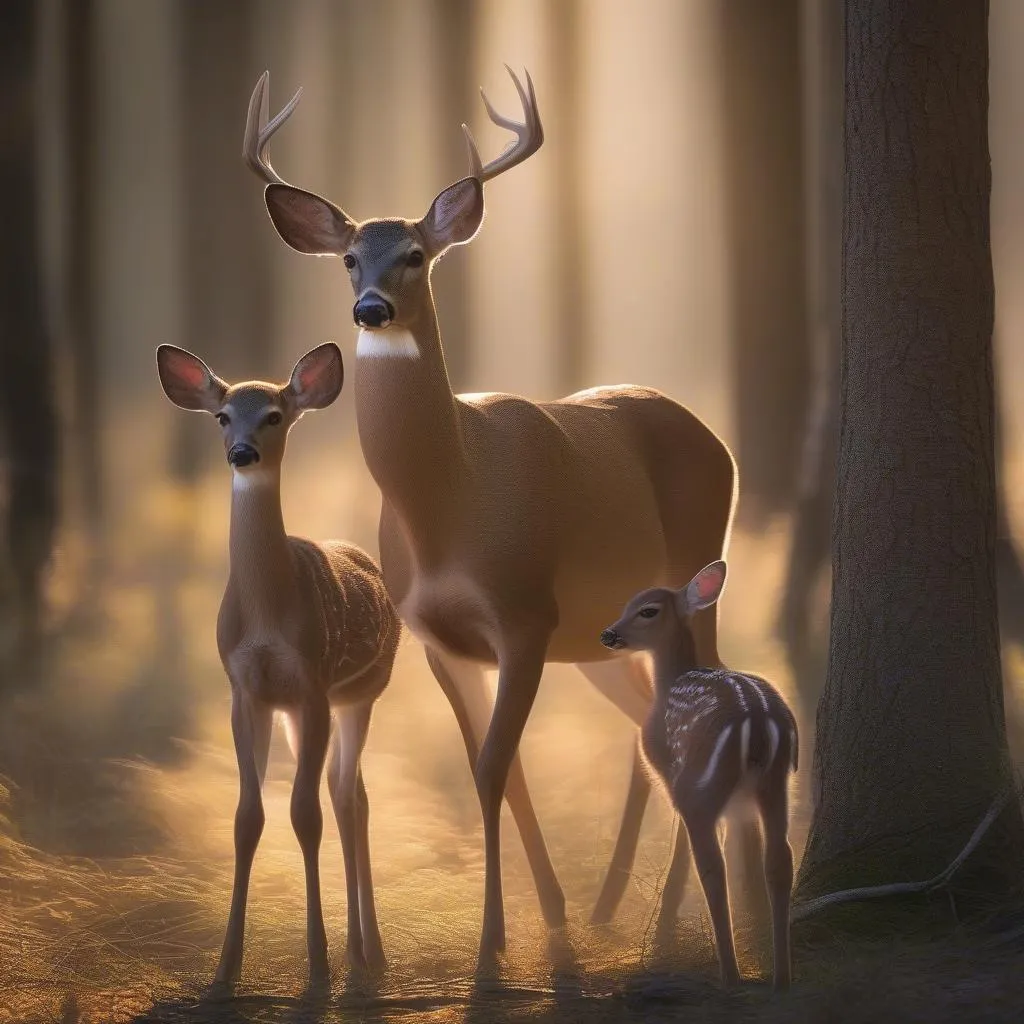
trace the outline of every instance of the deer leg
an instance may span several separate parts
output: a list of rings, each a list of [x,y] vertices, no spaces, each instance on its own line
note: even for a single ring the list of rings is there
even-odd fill
[[[351,966],[362,967],[371,959],[382,964],[383,954],[374,907],[372,881],[369,871],[368,826],[368,805],[360,771],[360,758],[366,740],[373,703],[337,708],[338,726],[328,774],[329,789],[342,843],[346,880],[348,930],[347,939],[347,959]]]
[[[369,835],[369,805],[361,769],[357,773],[356,792],[356,823],[360,918],[364,953],[368,964],[375,969],[381,969],[387,965],[376,912],[370,858]]]
[[[773,942],[773,987],[777,990],[787,989],[791,980],[790,906],[793,877],[793,855],[788,839],[788,800],[785,775],[780,782],[775,778],[756,796],[764,832],[764,873],[771,907]]]
[[[306,927],[310,986],[314,988],[325,986],[330,980],[325,928],[322,909],[318,859],[323,827],[319,790],[330,733],[330,709],[325,697],[321,694],[306,700],[301,710],[298,733],[297,765],[291,800],[291,820],[303,857],[306,886]]]
[[[606,924],[612,920],[627,886],[633,868],[643,817],[651,789],[638,742],[635,747],[627,796],[612,857],[591,917],[592,924]],[[646,671],[637,658],[630,657],[590,663],[578,663],[577,667],[592,685],[638,726],[643,724],[651,703],[651,685]]]
[[[597,900],[591,915],[591,923],[599,925],[610,923],[626,889],[632,871],[639,838],[639,833],[651,786],[644,765],[638,741],[635,748],[628,791],[617,838],[610,863]]]
[[[519,754],[516,749],[505,783],[505,795],[521,838],[537,891],[543,916],[548,927],[559,927],[565,924],[565,898],[550,858],[530,796]],[[471,769],[475,772],[478,764],[481,740],[486,731],[491,710],[482,667],[477,664],[448,656],[427,647],[426,655],[429,666],[452,707],[461,731]]]
[[[476,764],[475,779],[483,817],[485,844],[485,880],[484,911],[479,960],[481,967],[493,963],[505,946],[505,927],[501,871],[500,830],[500,810],[511,765],[515,759],[520,740],[539,687],[546,651],[546,637],[543,642],[524,643],[500,660],[497,695],[489,727]]]
[[[231,988],[237,983],[241,969],[247,898],[253,861],[265,822],[261,785],[265,771],[272,717],[271,710],[247,701],[237,686],[232,686],[231,724],[239,774],[239,797],[234,823],[235,865],[230,910],[220,959],[215,977],[215,984]]]
[[[689,838],[681,817],[677,814],[674,819],[674,837],[672,855],[662,893],[662,901],[659,913],[656,935],[662,939],[670,935],[674,927],[685,891],[689,876],[691,853]]]
[[[711,919],[723,985],[727,987],[736,983],[740,980],[734,945],[725,863],[716,828],[716,818],[704,812],[688,813],[684,816],[694,858]]]

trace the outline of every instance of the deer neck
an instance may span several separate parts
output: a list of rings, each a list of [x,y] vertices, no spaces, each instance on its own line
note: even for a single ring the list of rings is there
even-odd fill
[[[447,373],[432,297],[421,315],[407,327],[374,332],[361,331],[357,345],[355,400],[358,431],[365,463],[383,495],[415,537],[421,525],[423,532],[434,535],[457,500],[459,483],[464,477],[464,457],[457,404]]]
[[[229,547],[229,589],[233,590],[242,613],[252,626],[270,625],[280,620],[280,614],[291,604],[295,583],[291,555],[283,520],[280,492],[280,468],[233,473]]]
[[[667,638],[652,651],[654,674],[654,686],[656,698],[663,701],[667,699],[669,691],[681,675],[698,667],[695,643],[689,632],[671,638]]]

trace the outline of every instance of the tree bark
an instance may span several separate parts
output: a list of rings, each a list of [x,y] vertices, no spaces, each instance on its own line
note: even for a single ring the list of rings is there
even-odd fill
[[[847,0],[841,412],[833,543],[833,590],[828,675],[817,718],[814,816],[797,886],[798,900],[840,888],[931,877],[951,861],[1010,776],[1004,716],[995,574],[996,519],[992,345],[993,283],[989,233],[988,71],[987,4],[929,0]],[[979,896],[1001,894],[1024,878],[1024,825],[1017,800],[1010,803],[958,877]]]
[[[775,513],[790,509],[796,481],[809,382],[810,350],[806,324],[801,127],[799,0],[731,0],[718,5],[725,178],[727,247],[730,282],[737,457],[742,473],[739,515],[745,524],[756,529]]]
[[[58,466],[59,446],[51,332],[44,306],[36,134],[36,9],[31,0],[12,0],[4,8],[4,27],[0,35],[0,192],[6,198],[0,252],[0,433],[5,449],[7,499],[3,542],[12,580],[19,626],[16,642],[21,656],[33,655],[42,613],[42,576],[53,550],[58,518]]]

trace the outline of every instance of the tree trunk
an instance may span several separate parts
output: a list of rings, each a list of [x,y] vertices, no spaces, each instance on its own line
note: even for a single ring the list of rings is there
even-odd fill
[[[586,370],[586,340],[590,332],[584,273],[585,261],[583,252],[584,214],[581,184],[582,178],[580,132],[581,57],[580,39],[584,13],[579,0],[560,0],[549,7],[553,52],[557,54],[551,100],[557,107],[555,119],[559,132],[554,159],[556,221],[551,232],[557,255],[558,346],[556,379],[558,394],[566,394],[582,387]]]
[[[78,480],[83,524],[92,548],[99,546],[103,516],[103,477],[98,370],[100,364],[95,327],[92,269],[93,243],[93,180],[90,144],[93,131],[94,0],[74,0],[63,5],[63,47],[67,62],[64,108],[67,142],[69,208],[67,273],[68,345],[72,374],[74,471]],[[94,558],[91,570],[102,568]]]
[[[841,411],[833,547],[833,592],[828,677],[818,712],[815,757],[815,812],[798,882],[799,900],[833,889],[931,877],[951,862],[1010,775],[1003,707],[995,573],[996,520],[992,358],[993,284],[989,237],[988,69],[987,4],[917,0],[847,0]],[[999,895],[1024,877],[1024,824],[1013,800],[957,877],[979,896]]]
[[[455,129],[461,121],[469,122],[475,104],[479,104],[472,55],[474,51],[479,13],[478,5],[472,0],[434,0],[434,15],[440,28],[434,35],[440,50],[437,68],[441,77],[439,94],[443,110],[452,118]],[[455,391],[462,389],[469,377],[473,355],[471,350],[468,276],[466,262],[465,257],[448,261],[442,273],[438,273],[433,280],[435,299],[442,328],[446,364]],[[464,147],[458,145],[457,132],[446,130],[445,139],[453,139],[453,145],[443,147],[446,155],[437,187],[438,191],[447,183],[456,181],[467,173],[468,165]]]
[[[785,648],[800,699],[809,713],[816,705],[822,688],[827,652],[827,638],[812,620],[818,583],[829,560],[838,424],[841,311],[843,65],[842,9],[832,0],[802,0],[804,159],[806,187],[806,265],[808,324],[813,364],[807,407],[802,461],[798,476],[790,546],[777,631]]]
[[[741,468],[740,517],[746,525],[757,528],[773,515],[790,508],[795,487],[809,378],[810,353],[806,325],[800,70],[800,0],[731,0],[718,5],[724,144],[727,247],[730,282],[737,459]]]
[[[20,656],[33,655],[42,612],[42,576],[53,550],[58,516],[58,432],[51,332],[44,307],[41,241],[39,235],[39,196],[36,135],[36,6],[29,0],[10,0],[4,8],[4,30],[0,34],[0,192],[6,198],[3,220],[3,243],[0,247],[0,433],[5,449],[7,499],[3,542],[13,588],[17,627],[15,641]]]
[[[257,74],[250,56],[256,11],[255,0],[227,4],[190,1],[181,5],[180,24],[184,126],[182,139],[183,179],[186,190],[184,248],[187,303],[185,338],[176,342],[196,351],[225,374],[235,372],[251,377],[268,373],[274,325],[272,288],[261,191],[252,187],[252,177],[242,162],[241,143],[245,112]],[[207,425],[197,417],[177,417],[173,473],[182,483],[192,483],[213,452]]]

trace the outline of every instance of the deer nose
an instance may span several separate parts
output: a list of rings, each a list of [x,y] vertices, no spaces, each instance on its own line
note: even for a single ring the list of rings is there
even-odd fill
[[[227,459],[230,465],[237,467],[244,467],[259,462],[260,458],[258,451],[251,445],[244,443],[237,443],[232,445],[227,454]]]
[[[605,628],[600,635],[600,642],[605,646],[612,649],[617,649],[621,646],[624,646],[622,639],[616,631],[610,628]]]
[[[386,327],[394,318],[394,308],[388,301],[379,296],[370,294],[360,298],[356,303],[353,310],[353,315],[356,325],[362,327],[379,328]]]

